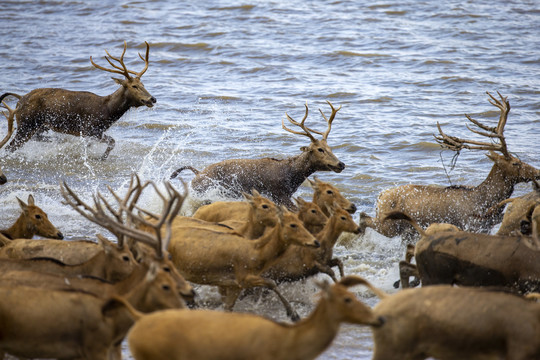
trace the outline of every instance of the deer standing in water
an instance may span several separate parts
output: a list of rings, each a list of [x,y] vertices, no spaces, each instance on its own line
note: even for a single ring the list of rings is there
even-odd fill
[[[92,65],[101,70],[117,74],[123,75],[126,79],[113,78],[121,87],[112,94],[105,96],[100,96],[90,92],[82,91],[74,91],[58,88],[44,88],[36,89],[23,96],[8,92],[0,96],[0,101],[10,95],[19,99],[16,117],[17,121],[17,131],[14,138],[8,145],[7,149],[12,152],[18,149],[35,135],[50,130],[71,135],[94,138],[108,146],[101,159],[106,159],[114,147],[115,142],[113,138],[104,133],[131,108],[143,106],[152,107],[156,100],[145,88],[140,79],[148,68],[149,44],[146,42],[146,55],[144,59],[139,52],[139,56],[145,63],[144,69],[139,72],[128,70],[123,59],[128,44],[124,41],[124,50],[119,58],[111,56],[107,50],[105,58],[113,68],[109,69],[94,63],[91,56],[90,60]],[[119,64],[114,64],[113,60]]]
[[[440,135],[436,137],[437,142],[444,147],[457,152],[463,149],[489,150],[488,158],[494,162],[492,169],[486,179],[480,184],[476,186],[451,186],[447,187],[430,185],[405,185],[389,189],[380,194],[377,203],[377,218],[371,218],[365,214],[361,214],[361,224],[365,227],[372,227],[379,232],[388,237],[399,235],[412,229],[409,224],[401,220],[382,221],[383,216],[392,211],[399,211],[407,214],[424,228],[432,223],[450,223],[460,228],[475,232],[481,231],[486,232],[493,226],[502,220],[502,208],[496,211],[488,211],[493,206],[510,197],[517,183],[526,182],[540,178],[540,171],[532,166],[511,155],[507,147],[504,131],[510,107],[508,100],[499,93],[500,100],[488,93],[491,99],[489,102],[500,110],[500,116],[497,126],[491,127],[483,124],[467,115],[467,119],[481,129],[467,128],[472,132],[499,142],[486,142],[463,139],[447,135],[442,131],[441,126],[437,124]]]
[[[321,113],[328,125],[327,129],[324,133],[310,129],[304,124],[308,114],[308,106],[305,104],[305,114],[301,122],[297,122],[287,114],[288,120],[294,125],[300,127],[301,131],[297,131],[287,128],[282,120],[282,128],[289,132],[308,137],[311,141],[310,145],[301,148],[301,154],[280,160],[272,158],[248,159],[232,159],[213,164],[201,171],[197,170],[190,166],[185,166],[176,170],[170,177],[174,179],[182,170],[188,169],[197,174],[191,183],[193,189],[198,192],[204,192],[213,187],[223,188],[231,196],[241,197],[242,192],[249,193],[254,189],[266,196],[279,205],[284,205],[290,208],[294,208],[291,197],[306,178],[317,171],[333,171],[339,173],[345,168],[345,164],[336,157],[327,143],[327,138],[330,132],[332,123],[340,107],[336,109],[329,101],[332,113],[328,119],[321,110]],[[314,138],[313,133],[323,135],[321,140]]]

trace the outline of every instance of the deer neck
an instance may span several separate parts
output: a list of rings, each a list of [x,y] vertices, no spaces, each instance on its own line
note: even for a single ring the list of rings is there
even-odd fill
[[[125,112],[127,112],[132,106],[127,96],[127,92],[122,86],[112,94],[105,97],[105,103],[107,110],[108,116],[108,120],[111,121],[111,124],[121,118]]]
[[[294,190],[291,194],[295,192],[302,183],[311,175],[318,170],[315,168],[311,159],[311,155],[308,151],[304,151],[300,154],[292,157],[288,159],[289,175],[289,181],[291,188],[294,188]]]
[[[256,240],[253,240],[254,244],[254,248],[257,253],[257,259],[262,269],[271,260],[275,259],[280,256],[285,252],[288,247],[283,237],[282,232],[281,224],[277,223],[276,226],[266,230],[262,236]]]
[[[494,164],[486,179],[479,185],[475,189],[480,195],[479,199],[483,202],[489,207],[501,201],[510,197],[517,182],[515,178],[506,176],[503,170],[496,164]]]
[[[342,231],[337,228],[337,222],[335,216],[331,216],[321,231],[316,235],[317,241],[318,239],[320,243],[320,247],[317,252],[325,255],[332,251],[334,246],[342,232]]]
[[[305,319],[290,328],[293,333],[287,337],[290,347],[294,347],[297,358],[313,358],[325,350],[331,343],[339,330],[340,323],[329,309],[330,306],[325,299],[321,299],[313,312]],[[301,349],[304,352],[298,353]]]
[[[6,230],[1,230],[0,232],[5,236],[12,240],[13,239],[20,239],[18,238],[31,239],[35,235],[34,231],[26,225],[27,222],[23,214],[21,214],[14,224]]]

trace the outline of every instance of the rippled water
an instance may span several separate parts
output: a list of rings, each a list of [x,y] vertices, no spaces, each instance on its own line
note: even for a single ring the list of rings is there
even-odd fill
[[[482,152],[463,151],[451,172],[452,152],[442,152],[432,139],[439,121],[447,133],[468,137],[464,112],[493,124],[498,118],[497,110],[487,102],[486,90],[508,96],[512,107],[505,133],[511,151],[534,166],[540,167],[539,135],[540,7],[536,1],[445,1],[380,1],[257,1],[243,2],[115,1],[3,1],[0,9],[1,69],[0,92],[26,93],[41,86],[91,91],[103,96],[117,89],[109,74],[92,67],[88,57],[105,66],[104,49],[117,56],[127,40],[126,64],[138,72],[143,66],[135,53],[144,51],[144,40],[150,43],[150,66],[142,81],[157,101],[155,108],[130,110],[107,133],[116,139],[116,147],[106,161],[98,160],[105,146],[66,135],[48,134],[49,142],[30,141],[14,154],[1,150],[1,165],[10,182],[0,188],[2,207],[0,225],[7,226],[19,211],[15,196],[25,199],[30,192],[67,236],[92,238],[99,229],[62,204],[58,183],[64,179],[87,200],[95,190],[105,191],[107,184],[122,192],[132,171],[140,174],[143,179],[166,180],[174,169],[184,164],[200,168],[223,159],[293,156],[308,139],[285,132],[280,126],[286,112],[295,118],[302,117],[306,100],[310,107],[309,125],[324,130],[325,124],[317,109],[330,113],[326,100],[342,107],[336,118],[328,142],[347,167],[341,174],[319,173],[321,179],[335,183],[361,210],[373,215],[376,198],[381,190],[402,183],[477,184],[484,179],[492,165]],[[401,241],[370,232],[361,237],[347,237],[336,251],[345,261],[347,273],[363,275],[388,292],[397,276],[396,265],[404,250]],[[372,346],[369,329],[345,325],[332,348],[322,355],[322,359],[370,359]],[[303,286],[284,287],[285,292],[304,315],[312,310],[316,290],[311,280]],[[244,299],[237,309],[257,312],[283,319],[282,309],[273,300]],[[211,307],[217,296],[213,290],[202,289],[202,296]],[[303,185],[297,194],[306,198],[312,196],[309,188]],[[359,294],[371,305],[377,301],[359,288]],[[530,185],[518,185],[516,193],[528,192]],[[148,198],[145,207],[158,207],[157,203]]]

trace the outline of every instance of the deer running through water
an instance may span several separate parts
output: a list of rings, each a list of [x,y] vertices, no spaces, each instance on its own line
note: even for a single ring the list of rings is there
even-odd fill
[[[437,124],[440,135],[436,137],[437,142],[444,147],[457,152],[463,149],[489,150],[488,158],[494,162],[490,173],[482,183],[474,187],[462,186],[404,185],[389,189],[381,193],[377,201],[377,218],[371,218],[365,214],[361,214],[361,224],[365,227],[371,227],[386,236],[390,237],[406,233],[409,237],[413,228],[401,220],[394,220],[383,222],[382,218],[391,211],[398,211],[406,213],[422,226],[427,226],[433,223],[449,223],[474,232],[486,232],[502,220],[502,208],[496,211],[489,211],[493,206],[510,197],[517,183],[526,182],[540,178],[540,170],[511,155],[508,149],[504,133],[504,129],[510,109],[510,105],[507,98],[498,93],[500,100],[487,93],[492,98],[488,101],[500,110],[500,116],[497,126],[491,127],[483,124],[467,115],[467,119],[481,130],[468,127],[471,132],[499,142],[486,142],[463,139],[448,135],[443,132],[441,126]]]
[[[112,94],[105,96],[100,96],[90,92],[82,91],[74,91],[58,88],[44,88],[36,89],[23,96],[8,92],[0,96],[0,101],[9,96],[13,96],[19,99],[16,112],[17,128],[14,139],[9,143],[7,149],[12,152],[21,147],[35,135],[43,133],[50,129],[57,132],[78,136],[93,138],[107,145],[107,149],[101,157],[103,161],[114,148],[115,142],[113,138],[104,133],[131,108],[143,106],[152,107],[156,100],[145,88],[140,79],[148,68],[149,45],[146,41],[146,54],[144,58],[139,52],[139,56],[145,63],[144,68],[139,72],[127,69],[123,59],[128,45],[124,41],[124,48],[120,57],[114,57],[106,50],[105,60],[114,68],[108,69],[97,64],[90,58],[92,65],[98,69],[116,74],[123,75],[125,79],[113,78],[121,87]],[[113,60],[119,64],[114,64]]]
[[[302,153],[282,160],[271,158],[247,159],[231,159],[210,165],[203,170],[199,171],[190,166],[185,166],[176,170],[170,177],[173,178],[186,168],[197,174],[191,183],[193,190],[202,193],[212,188],[222,188],[231,196],[240,197],[242,192],[249,193],[254,189],[266,196],[279,205],[284,205],[290,208],[295,208],[291,198],[298,188],[309,176],[317,171],[332,171],[339,173],[345,168],[345,164],[336,157],[327,143],[327,138],[330,132],[333,120],[341,107],[336,108],[328,101],[331,108],[331,114],[328,119],[320,109],[320,111],[328,126],[324,133],[310,129],[304,124],[308,114],[308,104],[305,105],[305,114],[301,122],[297,122],[287,114],[288,120],[294,125],[299,127],[302,131],[296,131],[286,127],[282,119],[282,128],[291,133],[308,137],[311,141],[310,145],[301,148]],[[313,134],[323,135],[321,140],[316,139]]]

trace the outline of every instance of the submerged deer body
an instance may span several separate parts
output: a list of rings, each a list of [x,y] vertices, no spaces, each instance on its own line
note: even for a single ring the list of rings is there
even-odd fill
[[[8,111],[6,112],[2,112],[3,114],[6,118],[8,122],[8,131],[6,135],[2,141],[0,141],[0,148],[2,148],[7,142],[11,136],[13,132],[13,127],[15,112],[15,110],[9,107],[6,103],[2,101],[2,106],[6,108]],[[0,185],[4,185],[7,181],[7,176],[3,173],[1,167],[0,170]]]
[[[20,215],[13,225],[6,229],[0,230],[0,234],[10,240],[22,238],[29,239],[33,238],[36,235],[53,239],[63,239],[63,234],[50,222],[46,213],[35,204],[33,196],[29,194],[27,203],[17,198],[22,211]]]
[[[277,205],[285,205],[290,208],[294,207],[291,197],[306,178],[317,171],[333,171],[339,173],[345,168],[345,164],[336,157],[327,143],[327,138],[330,132],[332,123],[340,108],[335,109],[329,101],[332,113],[328,119],[321,111],[328,124],[328,128],[324,133],[309,129],[304,123],[308,115],[308,108],[306,103],[305,115],[300,123],[287,116],[290,122],[294,125],[300,127],[303,131],[295,131],[287,128],[282,120],[282,128],[294,134],[306,136],[312,141],[309,146],[301,148],[301,154],[280,160],[272,158],[248,159],[232,159],[213,164],[201,171],[188,166],[176,170],[170,177],[175,178],[183,169],[191,169],[196,175],[191,184],[193,189],[198,192],[204,192],[212,188],[221,188],[229,195],[238,197],[244,192],[249,193],[254,189],[273,200]],[[323,135],[321,140],[314,138],[313,133]]]
[[[107,51],[108,57],[104,57],[114,69],[108,69],[96,64],[90,56],[91,63],[98,69],[117,74],[123,75],[125,79],[113,78],[121,87],[112,94],[105,96],[100,96],[90,92],[80,91],[72,91],[59,88],[44,88],[36,89],[23,96],[12,93],[5,93],[0,96],[0,101],[10,95],[19,99],[16,117],[17,121],[17,131],[14,138],[6,148],[10,151],[15,151],[36,135],[49,130],[76,136],[90,137],[107,144],[107,148],[101,159],[107,158],[114,146],[114,139],[104,133],[109,128],[130,108],[142,106],[152,107],[156,100],[144,87],[140,79],[148,67],[149,46],[146,42],[146,57],[139,56],[145,63],[144,70],[137,72],[127,69],[123,60],[127,45],[125,42],[122,55],[118,58],[111,56]],[[120,65],[113,64],[112,60],[116,60]]]
[[[364,214],[360,214],[363,226],[373,228],[386,236],[392,237],[413,229],[408,224],[400,220],[382,222],[384,215],[392,211],[398,211],[406,213],[422,226],[427,226],[432,223],[449,223],[468,230],[476,232],[481,231],[485,232],[502,220],[502,208],[496,211],[488,211],[493,206],[510,197],[517,183],[526,182],[540,178],[540,171],[532,166],[511,155],[507,147],[505,138],[503,133],[510,107],[509,101],[499,93],[500,101],[488,93],[491,98],[490,103],[500,109],[500,118],[497,127],[489,127],[467,116],[468,120],[482,130],[468,129],[473,132],[492,139],[498,139],[499,143],[484,142],[462,139],[444,134],[438,124],[440,135],[435,138],[442,146],[458,152],[463,148],[470,149],[490,150],[488,156],[494,163],[489,175],[482,183],[474,187],[458,186],[404,185],[381,192],[377,202],[377,218],[373,219]],[[502,155],[497,154],[493,151],[499,151]]]

